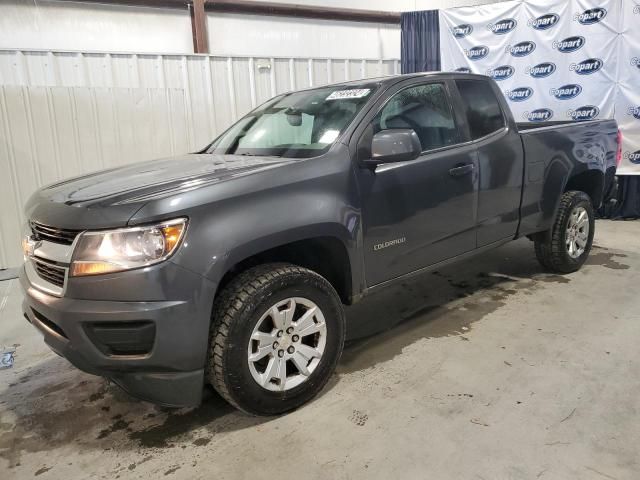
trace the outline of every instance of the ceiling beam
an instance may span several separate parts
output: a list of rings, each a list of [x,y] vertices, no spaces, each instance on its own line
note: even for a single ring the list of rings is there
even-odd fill
[[[193,0],[192,4],[189,7],[192,29],[194,49],[194,53],[209,53],[208,45],[207,22],[207,18],[204,7],[205,3],[205,0]]]

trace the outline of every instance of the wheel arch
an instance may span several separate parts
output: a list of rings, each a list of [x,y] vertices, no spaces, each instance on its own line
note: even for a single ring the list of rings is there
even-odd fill
[[[586,193],[591,199],[592,204],[595,209],[599,208],[603,200],[604,184],[604,173],[600,170],[591,169],[593,170],[587,170],[571,175],[567,180],[562,193],[574,190]]]
[[[325,225],[311,231],[307,228],[297,232],[288,231],[282,235],[272,235],[260,238],[235,248],[229,253],[215,275],[219,279],[216,295],[234,278],[239,274],[254,266],[266,263],[281,262],[289,263],[313,270],[328,280],[335,289],[344,305],[352,303],[354,295],[360,290],[358,278],[360,270],[356,261],[355,243],[340,225],[329,228]]]

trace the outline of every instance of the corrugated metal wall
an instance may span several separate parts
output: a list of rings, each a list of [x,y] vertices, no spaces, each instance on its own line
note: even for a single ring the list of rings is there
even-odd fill
[[[399,73],[399,60],[282,58],[227,57],[202,55],[131,54],[0,50],[0,267],[15,266],[21,262],[20,242],[24,223],[23,206],[30,194],[39,186],[73,176],[128,163],[193,151],[204,146],[235,120],[270,97],[289,90],[347,80]]]

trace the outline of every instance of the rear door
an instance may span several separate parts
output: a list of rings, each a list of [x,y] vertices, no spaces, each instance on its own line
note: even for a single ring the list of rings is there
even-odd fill
[[[504,98],[493,82],[480,79],[456,79],[455,84],[460,96],[459,106],[466,120],[467,134],[477,148],[479,168],[478,213],[477,246],[481,247],[508,238],[514,237],[518,227],[523,178],[524,158],[522,142],[516,126],[509,116],[504,113],[508,107]]]
[[[476,223],[477,169],[476,147],[470,143],[464,144],[451,102],[449,81],[426,81],[419,79],[396,86],[383,104],[378,106],[370,120],[366,122],[358,146],[358,155],[363,158],[370,154],[372,134],[385,129],[412,128],[419,136],[423,151],[420,157],[412,161],[379,165],[374,170],[358,167],[357,172],[362,206],[364,255],[367,285],[372,286],[474,249],[476,241],[475,229]]]

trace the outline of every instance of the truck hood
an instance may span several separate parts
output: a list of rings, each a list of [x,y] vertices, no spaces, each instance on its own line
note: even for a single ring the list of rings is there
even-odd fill
[[[182,156],[150,161],[100,172],[68,180],[45,187],[42,192],[52,201],[69,205],[80,204],[119,204],[136,202],[168,195],[181,191],[188,190],[274,167],[293,160],[270,157],[200,154],[192,154]]]
[[[196,189],[274,168],[296,160],[287,158],[231,155],[190,154],[181,156],[143,162],[70,179],[44,187],[33,195],[26,206],[26,213],[30,219],[64,228],[81,223],[85,228],[107,226],[125,222],[146,202],[178,193]]]

